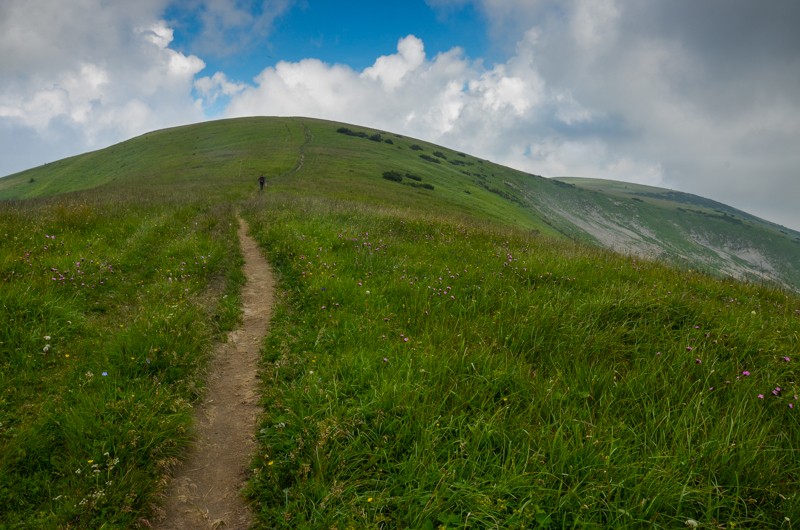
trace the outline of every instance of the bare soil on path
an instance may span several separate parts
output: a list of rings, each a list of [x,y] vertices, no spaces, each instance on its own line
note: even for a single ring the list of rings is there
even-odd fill
[[[260,347],[267,330],[273,303],[274,282],[271,270],[254,240],[248,236],[246,223],[240,220],[238,233],[244,258],[244,272],[247,279],[242,291],[243,307],[243,326],[229,334],[227,342],[219,344],[210,363],[207,391],[204,401],[196,409],[195,416],[197,435],[195,443],[181,466],[177,468],[165,495],[163,519],[155,526],[163,530],[193,529],[246,529],[252,525],[253,517],[241,494],[242,489],[249,475],[249,465],[256,447],[255,437],[256,423],[260,409],[259,405],[257,369]]]

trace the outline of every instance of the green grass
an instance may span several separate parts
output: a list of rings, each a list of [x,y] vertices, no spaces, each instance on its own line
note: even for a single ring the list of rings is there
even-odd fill
[[[332,208],[326,203],[273,198],[265,204],[254,202],[246,212],[281,275],[284,294],[266,347],[265,418],[259,437],[263,447],[257,476],[250,489],[266,527],[412,528],[681,527],[688,518],[716,526],[771,527],[800,515],[797,494],[798,411],[795,406],[800,301],[779,292],[721,281],[542,237],[365,208]]]
[[[0,216],[0,526],[12,528],[145,528],[169,472],[191,440],[191,407],[201,393],[209,350],[238,321],[242,261],[236,242],[236,211],[246,218],[278,275],[278,303],[262,351],[263,418],[257,434],[259,448],[247,493],[262,528],[681,528],[690,518],[705,528],[790,528],[800,515],[798,492],[800,435],[797,367],[800,360],[800,298],[772,287],[739,283],[616,254],[555,236],[567,230],[524,205],[571,189],[413,139],[381,132],[382,142],[336,133],[338,125],[315,120],[247,119],[160,131],[103,151],[57,163],[0,182]],[[412,174],[434,189],[416,188],[382,178],[386,170]],[[263,171],[269,177],[266,193],[258,194],[254,178]]]
[[[236,275],[241,259],[235,246],[235,221],[230,207],[196,200],[169,202],[145,195],[137,199],[85,195],[55,201],[29,202],[4,207],[0,213],[0,229],[5,242],[0,253],[0,306],[3,314],[0,336],[0,518],[8,528],[114,528],[130,526],[147,513],[163,477],[183,451],[190,437],[191,406],[202,390],[205,361],[213,340],[238,320],[238,303],[219,303],[223,296],[236,300],[241,277]]]

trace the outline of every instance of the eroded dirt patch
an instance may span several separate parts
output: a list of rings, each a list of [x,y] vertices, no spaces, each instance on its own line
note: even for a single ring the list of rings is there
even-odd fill
[[[255,449],[255,429],[259,410],[257,369],[260,346],[267,330],[272,308],[274,286],[272,272],[254,240],[248,236],[246,224],[241,219],[238,232],[244,257],[244,271],[246,279],[242,294],[243,304],[243,323],[240,328],[230,333],[227,342],[218,346],[211,361],[205,400],[196,408],[197,439],[186,460],[176,471],[173,479],[165,494],[164,517],[156,526],[164,530],[193,529],[246,529],[253,523],[252,514],[240,494],[249,474],[248,467]]]

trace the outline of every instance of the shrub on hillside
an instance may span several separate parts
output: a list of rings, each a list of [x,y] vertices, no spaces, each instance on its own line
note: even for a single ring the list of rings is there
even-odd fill
[[[421,159],[434,163],[439,164],[441,163],[439,159],[426,154],[421,154],[423,155],[419,155]]]
[[[406,185],[416,188],[421,188],[430,190],[434,190],[434,186],[428,183],[407,182],[409,183],[403,183]]]
[[[422,181],[422,178],[416,175],[410,173],[406,173],[405,176],[407,178],[418,182]]]
[[[416,151],[420,151],[424,150],[422,147],[417,144],[412,144],[410,147],[411,149]]]
[[[367,134],[363,132],[359,131],[353,131],[348,128],[345,127],[341,127],[337,129],[337,132],[343,134],[350,136],[358,137],[363,138],[367,138]]]
[[[401,182],[403,178],[403,177],[399,172],[395,171],[385,171],[383,174],[383,178],[392,181],[397,182]]]
[[[445,154],[440,151],[436,151],[432,153],[434,154],[433,155],[439,158],[444,159],[446,160],[447,158]]]

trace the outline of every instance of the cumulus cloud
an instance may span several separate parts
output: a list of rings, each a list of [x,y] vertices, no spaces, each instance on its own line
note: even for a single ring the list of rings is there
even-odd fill
[[[70,4],[70,9],[64,10],[61,3],[53,0],[8,0],[0,4],[0,69],[4,74],[0,79],[0,147],[3,151],[4,173],[29,167],[24,155],[18,154],[36,146],[47,153],[39,153],[35,160],[50,160],[113,143],[150,130],[176,124],[202,120],[204,115],[191,96],[195,77],[206,65],[199,57],[180,53],[170,48],[174,32],[159,16],[164,7],[163,2],[154,0],[110,4],[101,0],[81,0]],[[20,150],[21,138],[29,142],[33,138],[38,141]]]

